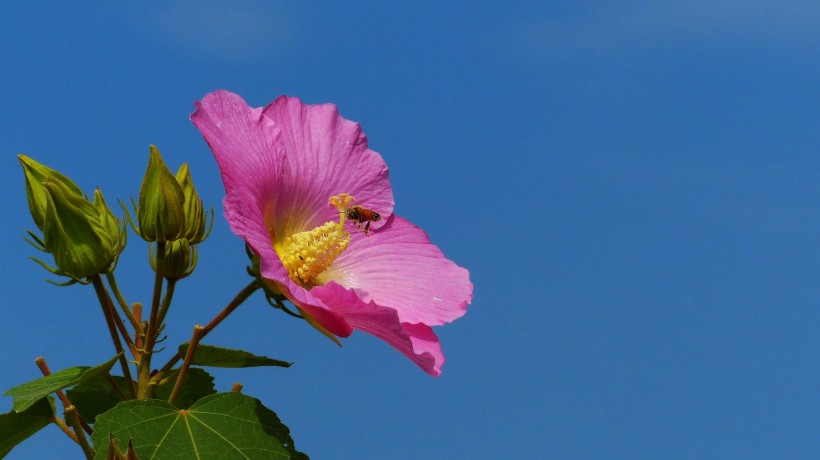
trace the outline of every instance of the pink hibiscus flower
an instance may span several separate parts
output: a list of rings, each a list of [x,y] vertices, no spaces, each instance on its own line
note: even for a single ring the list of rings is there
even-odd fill
[[[293,97],[282,96],[265,108],[250,108],[240,96],[221,90],[206,95],[191,116],[215,155],[226,190],[225,215],[234,233],[244,239],[260,258],[260,272],[271,290],[284,294],[303,314],[309,322],[336,336],[347,337],[357,328],[389,343],[429,374],[439,376],[444,359],[438,339],[431,328],[461,318],[473,296],[468,271],[447,260],[421,229],[392,213],[394,205],[387,167],[379,154],[367,148],[367,140],[357,123],[342,118],[333,104],[308,105]],[[381,219],[349,211],[355,205],[379,214]],[[357,229],[369,223],[369,232]]]

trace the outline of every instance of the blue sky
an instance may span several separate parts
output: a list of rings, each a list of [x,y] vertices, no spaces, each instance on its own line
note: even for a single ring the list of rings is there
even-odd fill
[[[304,324],[271,310],[256,296],[207,339],[211,344],[244,349],[297,363],[290,370],[263,368],[214,373],[222,390],[239,380],[289,425],[299,448],[317,459],[372,458],[632,458],[815,457],[819,455],[820,321],[820,100],[819,81],[820,7],[816,1],[661,1],[651,2],[413,2],[413,6],[361,1],[319,5],[290,2],[202,2],[191,4],[78,5],[68,2],[5,3],[0,22],[0,148],[6,224],[1,227],[3,245],[0,390],[38,377],[33,358],[44,355],[52,369],[100,363],[113,355],[91,288],[55,288],[42,281],[46,273],[26,258],[35,253],[20,238],[31,225],[17,153],[25,153],[67,174],[88,192],[98,185],[111,201],[137,195],[150,144],[156,144],[172,168],[188,161],[203,199],[221,214],[222,184],[207,146],[188,119],[194,101],[218,87],[239,93],[253,106],[262,106],[285,93],[312,103],[334,102],[345,117],[359,122],[390,167],[397,212],[424,228],[449,258],[470,269],[476,295],[467,316],[438,330],[447,358],[442,377],[433,380],[384,343],[358,332],[339,349]],[[194,276],[180,285],[168,322],[169,345],[188,339],[193,324],[207,322],[246,282],[244,248],[220,216]],[[148,300],[151,279],[141,242],[132,237],[118,276],[128,299]],[[75,448],[52,426],[11,452],[9,459],[27,459]]]

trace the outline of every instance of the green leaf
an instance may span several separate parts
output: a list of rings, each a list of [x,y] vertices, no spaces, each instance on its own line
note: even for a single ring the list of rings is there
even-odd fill
[[[114,435],[120,445],[126,445],[130,438],[138,456],[157,460],[182,458],[215,459],[233,458],[262,459],[278,458],[285,459],[308,459],[305,455],[296,451],[288,429],[278,418],[275,413],[263,406],[258,400],[240,393],[217,393],[201,399],[188,410],[181,410],[164,401],[152,399],[126,401],[109,411],[98,416],[92,437],[97,459],[106,459],[110,434]]]
[[[174,405],[180,408],[188,408],[202,398],[216,393],[214,385],[214,378],[209,373],[202,369],[196,368],[189,368],[182,388],[175,400]],[[169,374],[169,378],[166,383],[157,387],[154,391],[154,398],[159,399],[168,400],[173,389],[177,377],[178,369],[174,369]]]
[[[108,380],[104,375],[100,375],[73,388],[66,393],[68,397],[86,421],[93,424],[98,415],[113,408],[122,401],[119,395],[113,388]],[[213,382],[214,378],[203,369],[190,368],[183,387],[175,401],[176,407],[187,408],[203,397],[216,393]],[[157,387],[154,391],[154,398],[167,400],[171,393],[175,382],[178,369],[174,369],[168,373],[168,378],[166,383]],[[111,376],[121,391],[126,395],[127,389],[125,378],[120,376]]]
[[[76,386],[66,393],[69,399],[86,421],[94,423],[98,415],[113,408],[122,401],[119,395],[113,388],[108,380],[103,374]],[[183,387],[175,401],[175,405],[180,408],[187,408],[203,397],[216,393],[213,382],[214,378],[203,369],[190,368]],[[171,393],[175,382],[178,369],[169,372],[167,382],[154,390],[154,398],[167,400]],[[127,394],[126,378],[119,376],[111,376],[123,394]]]
[[[94,423],[96,417],[100,414],[115,407],[122,400],[118,393],[114,390],[111,384],[104,375],[99,375],[74,387],[67,392],[68,398],[77,409],[78,413],[89,423]],[[128,391],[127,383],[125,378],[120,376],[112,376],[112,378],[119,388],[122,393],[127,397]]]
[[[0,415],[0,458],[4,457],[17,445],[44,427],[51,423],[55,415],[55,401],[51,396],[41,399],[32,404],[27,410],[20,412],[13,411]]]
[[[14,398],[13,406],[15,411],[19,412],[23,411],[40,399],[58,390],[77,385],[109,371],[119,357],[119,354],[107,362],[95,367],[82,366],[65,369],[47,376],[15,387],[5,392],[4,395],[13,396]]]
[[[235,368],[265,366],[291,367],[292,363],[278,360],[263,356],[258,356],[242,350],[238,350],[199,344],[194,357],[193,364],[197,365],[214,367]],[[184,357],[188,347],[188,342],[179,345],[179,353]]]

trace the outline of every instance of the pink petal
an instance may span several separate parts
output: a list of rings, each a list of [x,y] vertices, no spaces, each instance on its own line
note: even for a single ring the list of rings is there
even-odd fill
[[[284,166],[283,155],[277,147],[278,131],[271,120],[262,116],[262,109],[251,109],[239,95],[222,90],[218,90],[205,96],[202,100],[195,103],[196,110],[190,118],[200,131],[213,152],[219,167],[227,193],[240,185],[255,189],[278,189],[277,179],[281,177]]]
[[[331,333],[337,336],[345,338],[351,335],[353,328],[344,318],[334,312],[323,308],[297,301],[293,302],[308,314]]]
[[[305,220],[304,229],[313,228],[329,221],[338,220],[338,210],[328,205],[329,196],[347,193],[354,196],[357,204],[376,211],[386,218],[392,213],[394,204],[387,166],[379,154],[367,148],[367,138],[362,132],[359,124],[342,118],[334,104],[310,105],[302,103],[298,98],[282,96],[264,109],[264,115],[270,118],[281,131],[287,169],[284,185],[280,193],[277,215],[301,215]],[[381,222],[376,222],[370,226],[377,229]]]
[[[332,305],[333,312],[341,317],[354,328],[366,332],[383,340],[395,348],[419,366],[424,371],[433,376],[440,376],[444,358],[438,339],[429,326],[422,324],[401,323],[397,313],[394,309],[379,306],[372,302],[367,303],[358,298],[354,291],[346,289],[338,284],[332,282],[320,288],[315,288],[312,292],[327,305]]]
[[[282,264],[280,258],[273,248],[257,197],[250,190],[240,187],[235,189],[224,198],[223,203],[225,210],[224,214],[233,232],[244,240],[260,257],[260,271],[265,278],[281,282],[290,281],[287,271]]]
[[[351,244],[319,279],[325,281],[333,281],[347,288],[353,289],[364,302],[373,302],[396,310],[401,321],[407,323],[423,323],[429,325],[441,325],[462,316],[472,298],[472,284],[469,279],[469,272],[446,258],[436,245],[431,244],[425,232],[399,216],[392,215],[382,228],[366,236],[361,232],[352,234]]]
[[[256,197],[267,226],[274,235],[284,236],[311,229],[326,222],[338,219],[338,210],[328,204],[329,196],[347,193],[356,197],[358,204],[376,211],[386,218],[393,212],[393,198],[386,165],[379,154],[367,148],[367,140],[357,123],[342,118],[333,104],[305,105],[299,99],[282,96],[264,109],[251,109],[239,95],[220,90],[209,94],[195,104],[196,108],[190,119],[199,128],[215,155],[228,193],[238,187],[248,188]],[[380,221],[371,226],[377,229]]]

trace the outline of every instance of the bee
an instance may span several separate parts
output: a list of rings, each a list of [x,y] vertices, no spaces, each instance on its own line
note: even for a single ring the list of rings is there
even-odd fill
[[[380,221],[381,217],[377,212],[367,209],[357,205],[351,207],[346,210],[346,214],[347,218],[358,223],[357,229],[361,229],[363,223],[365,235],[368,235],[370,224],[372,222]]]

